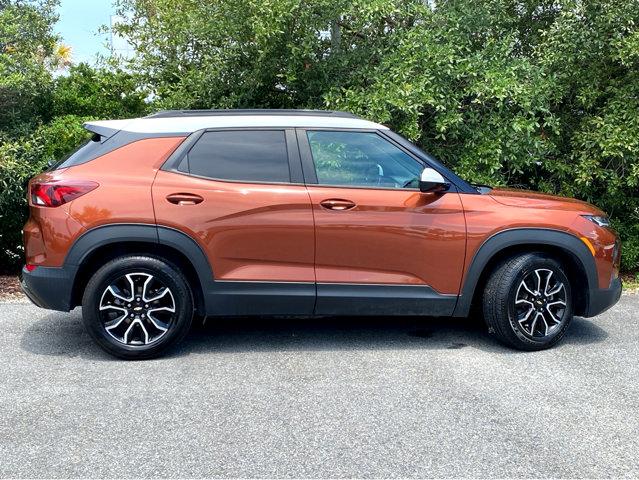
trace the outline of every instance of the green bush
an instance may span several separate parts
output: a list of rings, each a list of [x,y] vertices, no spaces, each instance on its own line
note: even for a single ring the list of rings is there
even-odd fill
[[[140,117],[145,114],[148,106],[145,102],[145,93],[138,85],[135,78],[130,74],[118,69],[95,68],[83,63],[70,68],[67,75],[58,77],[55,81],[52,93],[52,116],[67,115],[89,116],[103,119]]]
[[[83,118],[72,116],[57,117],[52,123],[40,127],[32,134],[14,141],[0,144],[0,270],[15,270],[23,261],[22,238],[22,228],[28,216],[26,185],[30,178],[46,169],[49,163],[60,158],[80,143],[88,134],[82,127]]]

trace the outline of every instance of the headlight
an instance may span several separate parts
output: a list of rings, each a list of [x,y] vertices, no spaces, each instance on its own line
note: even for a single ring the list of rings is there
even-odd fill
[[[608,217],[604,216],[588,215],[581,215],[585,218],[591,221],[597,225],[601,227],[608,227],[610,226],[610,222]]]

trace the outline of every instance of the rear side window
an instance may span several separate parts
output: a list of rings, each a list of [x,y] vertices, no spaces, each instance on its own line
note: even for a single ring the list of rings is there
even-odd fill
[[[223,131],[205,132],[191,149],[188,154],[189,171],[192,174],[213,179],[254,182],[290,182],[290,176],[285,134],[283,130],[261,130],[249,131]]]

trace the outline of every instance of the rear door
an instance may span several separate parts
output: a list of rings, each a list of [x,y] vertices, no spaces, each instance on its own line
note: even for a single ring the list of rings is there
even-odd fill
[[[293,129],[211,129],[194,134],[157,175],[153,188],[153,200],[158,225],[177,228],[195,239],[208,257],[214,279],[213,287],[207,294],[215,297],[215,311],[208,314],[312,314],[315,296],[314,253],[314,231],[312,211],[308,192],[303,184],[300,160]]]
[[[372,131],[298,129],[298,137],[305,175],[312,202],[316,229],[316,261],[317,299],[316,314],[415,314],[452,315],[459,289],[464,261],[466,237],[465,218],[459,194],[453,188],[445,193],[421,193],[418,188],[418,182],[425,163],[411,155],[380,132]]]

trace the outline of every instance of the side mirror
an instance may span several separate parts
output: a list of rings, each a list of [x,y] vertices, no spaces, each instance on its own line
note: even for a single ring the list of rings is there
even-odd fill
[[[428,193],[439,193],[447,191],[450,187],[450,185],[440,173],[430,167],[426,167],[422,172],[419,183],[419,188],[421,192]]]

